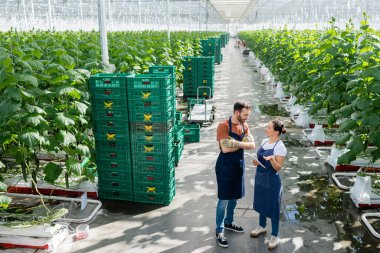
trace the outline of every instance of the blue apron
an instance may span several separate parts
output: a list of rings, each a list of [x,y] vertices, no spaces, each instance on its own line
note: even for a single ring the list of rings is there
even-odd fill
[[[240,149],[234,152],[226,153],[220,152],[219,156],[217,160],[215,169],[216,173],[218,188],[218,198],[222,200],[227,200],[238,199],[242,198],[245,194],[244,177],[244,149]],[[229,122],[229,136],[233,138],[238,141],[242,140],[245,134],[244,125],[242,125],[243,129],[242,136],[232,132],[232,127],[231,116]]]
[[[253,206],[256,211],[261,214],[265,216],[275,220],[279,220],[280,211],[280,207],[282,192],[282,188],[280,176],[278,172],[272,167],[271,163],[263,158],[265,156],[269,156],[273,155],[275,146],[277,145],[278,141],[277,141],[273,148],[274,149],[264,150],[262,147],[265,143],[261,146],[257,152],[258,159],[266,168],[259,165],[257,167],[255,179],[254,194],[254,202]]]

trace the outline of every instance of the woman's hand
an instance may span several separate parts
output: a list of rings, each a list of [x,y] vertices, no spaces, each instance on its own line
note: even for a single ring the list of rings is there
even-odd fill
[[[273,155],[271,156],[263,156],[263,157],[265,160],[269,161],[275,158],[274,157]]]
[[[258,162],[257,159],[253,159],[253,164],[254,166],[258,166]]]

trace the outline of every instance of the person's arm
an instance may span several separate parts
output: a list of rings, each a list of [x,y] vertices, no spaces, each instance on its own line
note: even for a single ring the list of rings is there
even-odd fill
[[[229,153],[234,152],[240,149],[239,147],[233,148],[235,147],[226,147],[222,145],[222,141],[224,141],[223,140],[219,141],[219,144],[223,153]]]
[[[270,162],[272,166],[276,171],[280,171],[283,165],[285,158],[284,156],[272,155],[270,156],[264,156],[264,159],[270,161]]]
[[[234,152],[240,149],[248,150],[250,149],[254,149],[255,147],[255,146],[254,142],[240,142],[236,140],[232,139],[225,139],[220,141],[220,145],[224,153]]]

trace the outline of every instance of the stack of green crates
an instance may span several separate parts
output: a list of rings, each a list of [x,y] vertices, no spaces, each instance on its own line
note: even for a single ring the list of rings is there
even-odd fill
[[[130,139],[128,121],[127,90],[127,74],[97,74],[90,77],[90,88],[95,139],[96,143],[96,160],[98,175],[99,198],[126,200],[133,201],[132,173],[131,164]]]
[[[205,56],[214,56],[215,58],[215,63],[219,64],[222,62],[221,45],[221,38],[219,37],[217,38],[209,38],[205,40],[201,40],[202,49],[203,51],[202,55]]]
[[[206,56],[197,57],[193,56],[184,57],[183,62],[185,69],[183,73],[184,78],[183,85],[183,94],[184,98],[193,97],[197,97],[197,92],[199,92],[199,97],[212,98],[214,93],[214,81],[215,67],[214,63],[215,61],[213,56],[208,57]],[[205,86],[208,88],[202,88],[202,87],[198,89],[199,86]]]
[[[173,107],[175,111],[176,109],[175,99],[176,97],[176,70],[175,66],[171,65],[164,66],[164,65],[157,65],[149,67],[149,73],[152,74],[170,74],[171,76],[171,85],[173,90],[172,91],[172,95],[174,98],[173,103]]]
[[[201,97],[212,98],[214,94],[214,86],[215,64],[215,58],[212,56],[205,56],[203,57],[199,57],[198,60],[198,86],[208,87],[206,88],[200,88],[199,91]]]
[[[133,183],[134,201],[138,202],[162,204],[169,205],[173,198],[175,193],[175,187],[173,133],[174,118],[173,97],[171,82],[171,75],[165,74],[143,74],[128,77],[128,94],[129,114],[131,129],[131,139],[133,144],[131,148],[132,153],[133,175]]]
[[[198,58],[200,57],[194,56],[187,56],[183,58],[184,71],[183,72],[183,96],[186,97],[196,97],[197,95],[198,79]]]
[[[227,38],[227,34],[226,33],[222,33],[221,35],[220,33],[221,47],[224,48],[225,47],[227,43],[226,38]]]
[[[181,125],[176,125],[174,128],[174,148],[175,162],[175,166],[178,166],[178,163],[182,154],[182,152],[184,148],[184,127]]]

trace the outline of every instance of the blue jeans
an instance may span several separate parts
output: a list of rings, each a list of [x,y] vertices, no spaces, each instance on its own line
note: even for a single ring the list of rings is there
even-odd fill
[[[272,229],[272,233],[270,234],[276,237],[278,236],[279,232],[279,220],[275,220],[271,219]],[[259,225],[264,228],[266,227],[266,221],[267,217],[261,214],[259,216]]]
[[[216,213],[216,233],[220,233],[224,231],[224,224],[232,224],[234,219],[233,217],[234,215],[234,211],[237,204],[237,200],[236,199],[230,200],[221,200],[219,199],[217,204]],[[226,212],[226,206],[227,208],[227,215]]]

